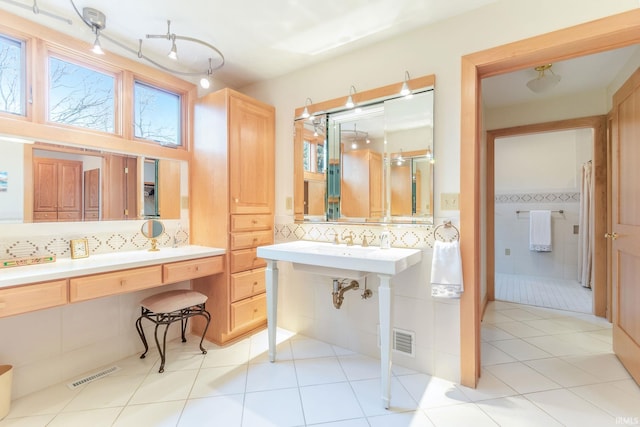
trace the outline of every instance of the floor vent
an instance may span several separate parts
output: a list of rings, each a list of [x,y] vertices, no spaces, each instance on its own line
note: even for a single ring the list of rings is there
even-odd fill
[[[393,350],[411,356],[415,356],[415,332],[406,331],[394,328],[393,331]]]
[[[91,374],[76,380],[72,382],[67,384],[68,387],[73,390],[74,389],[88,383],[101,378],[117,371],[121,369],[117,366],[113,366],[111,367]]]

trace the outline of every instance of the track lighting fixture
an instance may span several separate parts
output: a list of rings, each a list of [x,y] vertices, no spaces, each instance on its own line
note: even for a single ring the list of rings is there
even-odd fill
[[[102,48],[100,43],[99,36],[100,34],[98,29],[96,29],[95,34],[96,32],[96,37],[93,46],[91,50],[94,54],[103,55],[104,55],[104,52]]]
[[[175,36],[173,36],[172,39],[172,46],[170,52],[168,53],[168,57],[173,60],[178,60],[177,49],[176,43],[175,40]]]
[[[312,104],[312,100],[310,98],[306,98],[305,103],[304,109],[301,116],[305,119],[309,118],[311,116],[308,110],[308,105]]]

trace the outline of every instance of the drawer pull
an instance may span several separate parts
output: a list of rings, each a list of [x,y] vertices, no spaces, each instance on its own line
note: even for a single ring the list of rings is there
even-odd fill
[[[198,272],[199,270],[199,266],[195,266],[195,271]]]
[[[122,279],[120,281],[120,286],[125,286],[126,284],[126,280]]]
[[[256,281],[254,281],[253,284],[253,286],[257,286],[258,282]]]
[[[256,308],[254,308],[253,313],[257,313],[258,311],[258,309]]]
[[[258,224],[258,221],[254,219],[253,221],[252,219],[252,224],[255,224],[253,225]]]

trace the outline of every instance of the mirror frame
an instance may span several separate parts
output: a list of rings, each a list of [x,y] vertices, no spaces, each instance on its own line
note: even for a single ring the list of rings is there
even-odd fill
[[[396,83],[364,91],[351,94],[354,103],[358,105],[384,101],[386,99],[398,96],[405,81]],[[304,213],[304,168],[302,162],[294,160],[294,221],[298,223],[305,222]],[[325,114],[344,110],[348,95],[318,103],[305,105],[309,114]],[[406,82],[412,92],[433,88],[435,91],[435,75],[431,74],[408,80]],[[294,142],[293,153],[294,159],[302,159],[303,155],[304,131],[304,126],[294,126]],[[294,124],[301,119],[305,106],[294,109]],[[400,224],[406,221],[396,222],[366,221],[370,224]],[[416,225],[432,225],[425,222],[411,222]],[[343,221],[326,221],[322,223],[335,223]]]

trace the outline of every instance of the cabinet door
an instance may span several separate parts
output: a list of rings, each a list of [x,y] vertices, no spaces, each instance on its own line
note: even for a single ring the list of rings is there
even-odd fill
[[[74,161],[58,161],[58,212],[75,212],[79,214],[82,210],[82,163]]]
[[[274,108],[259,104],[231,95],[229,109],[229,169],[230,209],[231,213],[272,213],[274,200],[274,164],[275,160],[274,151]]]
[[[54,159],[40,158],[34,158],[34,212],[57,212],[57,181],[58,177],[57,168],[57,164]]]

